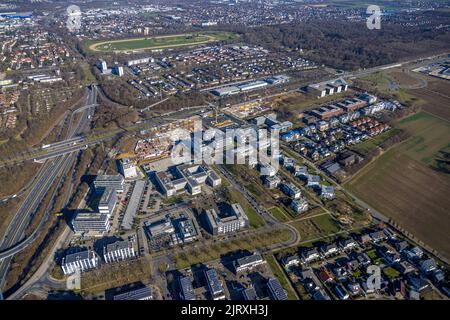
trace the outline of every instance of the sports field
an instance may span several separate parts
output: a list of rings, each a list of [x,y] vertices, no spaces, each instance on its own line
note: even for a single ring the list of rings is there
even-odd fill
[[[439,151],[445,149],[450,143],[450,123],[425,112],[420,112],[399,122],[398,126],[410,132],[412,136],[407,140],[392,148],[371,164],[362,170],[359,174],[345,185],[363,200],[389,217],[426,244],[442,253],[446,257],[450,260],[450,236],[448,232],[450,225],[450,176],[432,169],[433,162]]]
[[[99,41],[87,41],[86,44],[88,48],[91,52],[123,52],[137,50],[153,50],[186,46],[205,44],[211,42],[236,39],[237,35],[229,32],[205,32],[203,33],[192,33],[173,35],[160,36],[140,38],[135,38],[115,40]]]

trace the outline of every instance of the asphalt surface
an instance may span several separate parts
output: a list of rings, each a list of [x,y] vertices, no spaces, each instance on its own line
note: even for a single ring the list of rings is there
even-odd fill
[[[0,245],[0,288],[3,287],[11,261],[14,255],[22,250],[32,243],[35,237],[31,236],[24,239],[26,229],[32,221],[42,201],[53,184],[60,175],[64,175],[68,170],[70,161],[75,157],[74,153],[59,156],[51,160],[44,163],[36,178],[30,187],[25,199],[10,223]],[[85,131],[94,112],[94,108],[84,108],[77,124],[69,130],[67,139],[69,139],[81,134]],[[95,105],[96,97],[96,88],[89,89],[86,106]]]

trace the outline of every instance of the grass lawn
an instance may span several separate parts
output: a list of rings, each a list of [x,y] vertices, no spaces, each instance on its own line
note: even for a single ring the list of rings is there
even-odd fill
[[[295,293],[293,291],[289,285],[288,280],[273,256],[271,255],[267,255],[263,257],[265,258],[265,259],[269,265],[275,277],[279,280],[282,287],[286,290],[288,297],[289,300],[297,300]]]
[[[328,214],[322,214],[324,215],[317,216],[307,219],[296,221],[289,223],[296,228],[299,232],[301,237],[302,242],[310,240],[312,241],[315,239],[328,236],[338,232],[342,230],[333,218]]]
[[[386,276],[387,277],[391,280],[398,278],[400,275],[400,273],[398,271],[391,267],[386,267],[388,268],[384,268],[382,271]]]
[[[172,47],[177,47],[201,44],[215,41],[232,40],[236,38],[236,34],[229,32],[203,32],[201,33],[193,33],[163,36],[151,37],[104,41],[87,41],[86,44],[90,51],[100,51],[104,52],[136,50],[143,49],[160,49]]]
[[[89,65],[85,64],[81,67],[83,68],[84,76],[84,82],[86,85],[90,84],[97,83],[97,81],[95,77],[92,73],[90,69]]]
[[[374,260],[378,258],[379,258],[375,250],[376,249],[372,249],[370,250],[365,252],[370,259]]]
[[[282,222],[286,222],[292,219],[285,211],[283,208],[278,207],[274,207],[270,209],[269,208],[269,212],[279,221]]]

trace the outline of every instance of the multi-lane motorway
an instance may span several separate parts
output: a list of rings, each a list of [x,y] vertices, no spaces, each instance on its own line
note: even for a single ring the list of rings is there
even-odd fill
[[[32,221],[43,199],[58,177],[62,176],[69,170],[71,161],[74,161],[75,153],[70,154],[66,153],[44,163],[37,176],[29,188],[25,199],[10,223],[0,245],[0,288],[3,287],[4,283],[13,255],[27,247],[34,240],[36,233],[34,233],[25,239],[25,231]],[[89,122],[94,112],[94,108],[97,96],[96,87],[88,88],[88,94],[86,104],[87,108],[83,107],[80,117],[76,124],[69,128],[67,139],[71,139],[83,133],[88,127]],[[42,217],[45,221],[46,216]]]

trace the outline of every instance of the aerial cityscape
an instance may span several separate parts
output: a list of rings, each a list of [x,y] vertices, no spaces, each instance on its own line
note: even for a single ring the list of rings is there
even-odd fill
[[[181,0],[3,0],[0,7],[0,300],[60,300],[206,300],[213,306],[216,300],[240,301],[232,314],[246,314],[246,300],[262,303],[254,315],[270,314],[270,301],[287,300],[299,306],[309,300],[442,300],[450,299],[450,0]],[[186,304],[180,314],[202,314],[193,304]]]

